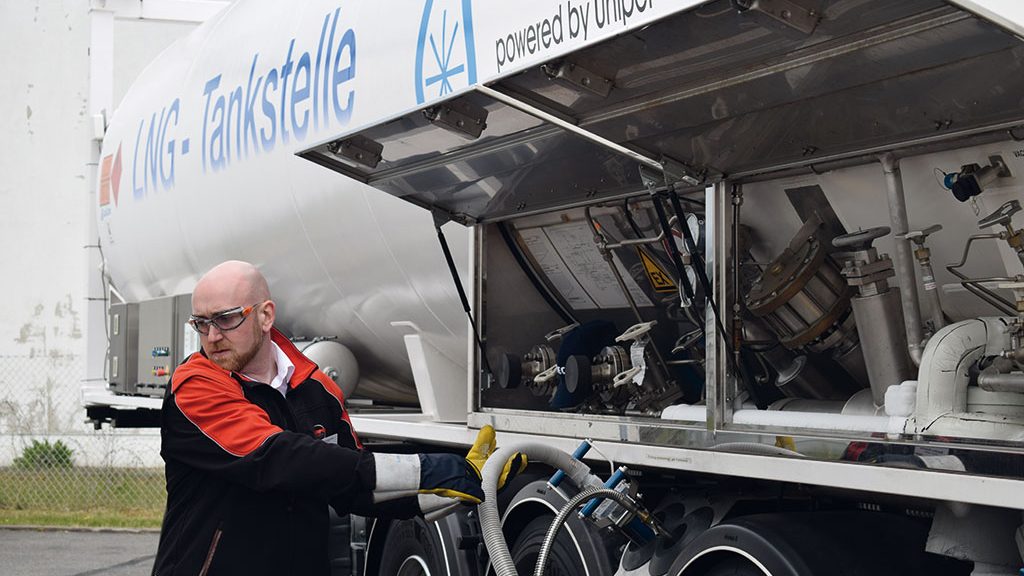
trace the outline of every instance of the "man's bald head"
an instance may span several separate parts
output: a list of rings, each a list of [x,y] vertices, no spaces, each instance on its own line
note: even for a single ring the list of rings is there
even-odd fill
[[[193,291],[193,313],[200,315],[212,313],[219,310],[198,310],[195,304],[237,302],[231,306],[244,306],[270,299],[270,292],[266,279],[255,266],[247,262],[232,260],[217,265],[200,278]]]
[[[275,317],[275,305],[270,296],[267,281],[257,268],[250,263],[234,260],[221,263],[210,270],[197,282],[192,295],[192,314],[205,319],[223,318],[226,313],[232,318],[231,325],[221,328],[219,324],[207,325],[205,333],[200,332],[200,342],[205,352],[212,361],[225,370],[247,373],[252,377],[270,378],[275,367],[271,345],[271,333]]]

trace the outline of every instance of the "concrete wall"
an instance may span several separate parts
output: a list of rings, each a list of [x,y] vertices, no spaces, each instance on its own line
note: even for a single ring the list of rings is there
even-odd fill
[[[80,355],[83,350],[82,304],[85,273],[83,255],[89,151],[88,82],[89,19],[87,2],[31,2],[4,0],[0,13],[0,51],[7,62],[0,77],[0,134],[4,142],[0,159],[0,244],[3,248],[4,281],[0,283],[0,355]]]
[[[59,438],[76,445],[76,462],[101,464],[121,461],[138,465],[159,465],[152,431],[91,432],[85,425],[78,391],[85,377],[88,330],[85,311],[87,296],[102,294],[101,290],[88,295],[86,286],[89,236],[90,198],[94,198],[90,161],[95,142],[90,106],[90,2],[86,0],[0,0],[0,52],[5,58],[0,70],[0,255],[0,419],[0,465],[6,465],[31,438]],[[112,102],[118,103],[144,66],[170,43],[194,29],[194,23],[115,20],[113,27],[113,61],[101,66],[112,66]],[[111,437],[130,436],[121,442],[134,448],[114,460],[109,455],[126,451],[111,447]],[[97,326],[101,341],[93,349],[105,350],[102,325]]]

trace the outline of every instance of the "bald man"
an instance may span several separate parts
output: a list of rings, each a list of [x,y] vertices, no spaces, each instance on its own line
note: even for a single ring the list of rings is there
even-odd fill
[[[453,454],[376,454],[364,449],[350,423],[339,387],[274,327],[276,309],[265,279],[256,267],[242,261],[227,261],[211,269],[193,288],[191,325],[199,334],[202,349],[177,366],[161,412],[161,455],[166,463],[167,503],[153,575],[158,576],[184,575],[329,575],[327,504],[342,513],[405,518],[456,502],[479,503],[483,496],[479,483],[479,469],[494,447],[493,430],[483,430],[468,458]]]

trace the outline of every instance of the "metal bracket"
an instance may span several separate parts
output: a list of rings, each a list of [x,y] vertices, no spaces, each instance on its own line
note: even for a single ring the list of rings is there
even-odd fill
[[[820,18],[820,11],[817,6],[818,2],[810,0],[733,0],[733,4],[740,13],[751,12],[755,18],[759,15],[767,16],[770,21],[777,22],[808,35],[813,32]]]
[[[488,113],[486,109],[465,97],[424,109],[423,114],[431,123],[471,140],[478,138],[486,127]]]
[[[660,170],[641,164],[639,168],[641,180],[648,189],[656,188],[665,184],[667,179],[669,184],[676,182],[682,182],[689,186],[697,186],[705,182],[707,171],[698,169],[686,163],[663,155],[659,160]]]
[[[349,161],[372,169],[376,168],[382,158],[383,145],[362,135],[358,135],[328,143],[327,150],[340,159]]]
[[[572,62],[564,61],[552,66],[545,65],[541,68],[549,78],[563,82],[574,88],[582,90],[603,98],[608,96],[613,85],[612,81],[597,74]]]

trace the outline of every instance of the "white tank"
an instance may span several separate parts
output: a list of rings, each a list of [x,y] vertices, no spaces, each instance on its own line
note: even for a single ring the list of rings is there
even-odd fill
[[[432,344],[457,365],[466,365],[466,319],[427,212],[295,156],[296,151],[325,139],[345,125],[357,126],[415,105],[415,41],[391,47],[392,34],[417,35],[417,30],[388,30],[385,8],[359,2],[285,2],[253,0],[236,2],[155,59],[130,89],[111,120],[103,145],[97,214],[102,246],[111,283],[131,302],[190,292],[201,273],[225,259],[243,259],[257,264],[269,280],[283,330],[294,337],[336,337],[358,357],[361,394],[416,401],[401,330],[390,325],[395,321],[412,321]],[[469,230],[457,224],[444,227],[463,278],[467,278]]]

